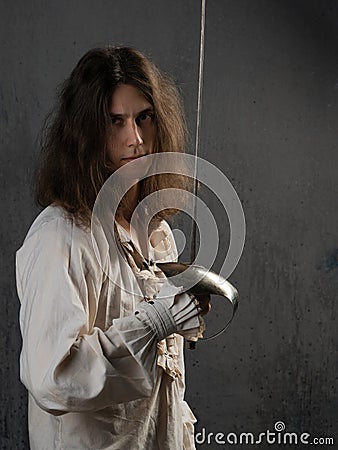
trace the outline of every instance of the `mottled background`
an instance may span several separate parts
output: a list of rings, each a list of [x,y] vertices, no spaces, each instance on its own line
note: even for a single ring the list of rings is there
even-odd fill
[[[232,182],[243,204],[247,225],[247,237],[242,259],[230,279],[240,291],[241,302],[236,319],[226,334],[209,343],[201,343],[194,352],[187,352],[187,398],[198,419],[196,430],[216,433],[273,431],[275,421],[284,421],[287,432],[307,432],[314,436],[334,436],[337,424],[336,369],[337,326],[335,322],[338,279],[337,137],[338,85],[338,3],[330,0],[207,0],[205,76],[201,155],[219,167]],[[196,0],[58,1],[2,1],[0,25],[1,41],[0,113],[1,117],[1,297],[0,432],[1,450],[28,449],[26,391],[20,383],[18,361],[21,343],[18,321],[19,305],[15,287],[14,256],[38,210],[33,204],[31,180],[37,153],[36,137],[45,116],[53,104],[56,88],[69,73],[82,54],[90,48],[110,43],[129,44],[142,50],[175,79],[183,95],[192,141],[195,129],[199,48],[200,2]],[[230,446],[216,444],[212,437],[211,444],[201,444],[197,448],[213,450]],[[219,223],[223,242],[227,242],[228,223],[222,219]],[[258,448],[275,447],[265,444]]]

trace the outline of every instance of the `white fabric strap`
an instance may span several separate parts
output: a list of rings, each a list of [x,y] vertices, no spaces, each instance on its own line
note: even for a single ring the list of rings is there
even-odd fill
[[[161,340],[165,338],[169,335],[175,332],[177,328],[175,321],[167,306],[159,301],[158,302],[152,301],[148,302],[144,301],[139,305],[138,309],[133,314],[138,315],[140,311],[144,311],[147,315],[157,333],[158,339]]]

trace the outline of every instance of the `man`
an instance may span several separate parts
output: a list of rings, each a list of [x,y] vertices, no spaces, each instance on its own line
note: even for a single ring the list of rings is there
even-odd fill
[[[140,52],[125,46],[91,50],[82,57],[63,86],[54,115],[45,130],[37,181],[37,201],[44,208],[32,225],[21,248],[17,252],[17,288],[21,304],[20,321],[23,343],[20,363],[22,380],[29,392],[29,429],[31,450],[74,449],[84,450],[117,449],[194,450],[193,424],[195,419],[184,398],[183,336],[198,337],[202,330],[201,314],[208,311],[208,298],[197,301],[166,282],[163,274],[148,261],[173,261],[177,256],[175,242],[165,218],[174,213],[173,209],[163,209],[154,218],[148,244],[150,255],[143,255],[136,230],[131,229],[130,220],[137,203],[150,194],[173,184],[173,177],[169,175],[150,177],[135,183],[122,200],[116,215],[114,225],[120,251],[111,258],[98,259],[93,247],[90,230],[93,207],[99,191],[111,174],[125,165],[137,163],[140,171],[147,155],[167,151],[184,152],[186,142],[186,132],[179,97],[173,84]]]

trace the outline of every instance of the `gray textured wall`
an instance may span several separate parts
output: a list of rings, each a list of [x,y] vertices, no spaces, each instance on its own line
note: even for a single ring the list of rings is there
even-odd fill
[[[228,333],[209,344],[200,344],[196,350],[187,354],[188,399],[198,419],[197,432],[203,428],[210,432],[262,432],[273,427],[277,420],[285,422],[286,431],[307,432],[314,436],[334,436],[337,422],[336,373],[335,368],[337,335],[335,319],[338,282],[337,132],[338,91],[338,3],[331,0],[208,0],[207,9],[205,86],[203,107],[202,156],[217,165],[231,180],[243,204],[247,223],[247,238],[242,259],[230,279],[240,290],[241,302],[237,317]],[[27,449],[26,393],[19,381],[18,360],[21,342],[18,324],[19,307],[14,281],[14,255],[38,210],[33,204],[30,182],[36,156],[36,137],[44,117],[52,105],[56,86],[66,77],[81,55],[89,48],[107,43],[130,44],[146,52],[164,70],[172,74],[183,92],[189,127],[193,136],[195,119],[199,44],[199,0],[151,0],[143,3],[136,0],[49,2],[1,1],[1,82],[0,86],[1,138],[1,298],[0,431],[1,449]],[[229,447],[212,443],[198,448],[215,449]],[[266,444],[259,448],[272,448]]]

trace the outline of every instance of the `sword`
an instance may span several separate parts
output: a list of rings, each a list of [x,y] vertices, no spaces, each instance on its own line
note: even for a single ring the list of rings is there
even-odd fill
[[[173,277],[172,283],[177,286],[183,286],[187,292],[193,295],[219,295],[229,300],[232,305],[232,313],[230,318],[222,329],[210,336],[199,340],[206,341],[214,338],[222,334],[229,326],[232,321],[237,309],[239,297],[237,289],[233,286],[223,277],[203,267],[189,263],[168,262],[166,263],[155,263],[169,279]],[[197,120],[196,126],[195,149],[194,180],[193,193],[194,201],[192,230],[190,260],[194,261],[196,257],[196,249],[197,227],[196,221],[197,209],[197,204],[196,200],[198,184],[197,179],[197,157],[199,153],[200,145],[200,136],[202,104],[202,93],[204,66],[205,17],[206,4],[206,0],[201,0],[201,19],[200,42],[199,74],[198,89]],[[196,345],[196,341],[188,341],[188,349],[194,349]]]

